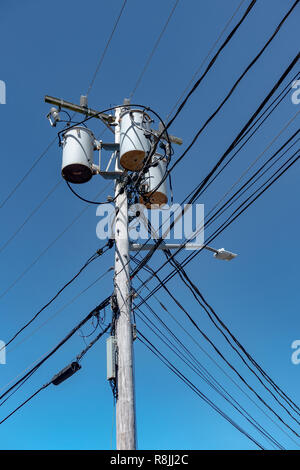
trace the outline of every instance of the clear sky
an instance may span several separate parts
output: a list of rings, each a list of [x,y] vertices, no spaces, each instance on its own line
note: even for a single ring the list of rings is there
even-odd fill
[[[299,404],[300,367],[291,363],[291,343],[300,338],[299,311],[299,162],[213,243],[216,248],[224,247],[240,255],[230,263],[215,260],[210,253],[201,253],[186,269],[210,303],[240,341],[278,384]],[[0,203],[56,135],[45,117],[50,107],[43,102],[45,93],[75,102],[86,92],[122,4],[121,0],[112,2],[91,0],[36,1],[2,0],[0,8],[0,44],[1,56],[0,79],[6,82],[8,103],[0,105],[1,135],[0,145],[1,167]],[[87,205],[73,196],[63,181],[5,249],[1,248],[60,179],[61,151],[56,142],[1,210],[0,259],[0,339],[5,341],[66,283],[102,243],[96,236],[96,207]],[[84,358],[82,371],[58,387],[50,387],[0,427],[0,449],[110,449],[115,447],[112,392],[106,380],[105,342],[103,338]],[[256,447],[183,384],[137,340],[134,344],[138,441],[139,449],[252,449]],[[135,102],[151,106],[165,119],[238,5],[240,0],[180,0],[163,38],[134,97]],[[202,179],[228,146],[298,52],[299,5],[275,39],[238,87],[231,98],[176,169],[173,176],[174,201],[179,202]],[[174,3],[170,0],[129,0],[89,96],[89,105],[99,110],[120,103],[129,95]],[[171,133],[183,138],[185,148],[201,125],[214,110],[240,74],[264,44],[292,4],[291,0],[259,0],[249,16],[170,129]],[[0,365],[0,382],[3,387],[53,346],[92,308],[111,293],[113,283],[111,272],[36,332],[39,327],[113,264],[113,253],[109,252],[89,267],[33,325],[7,349],[7,365]],[[288,96],[201,200],[207,212],[294,115],[298,109]],[[151,305],[203,364],[263,426],[287,448],[297,448],[296,444],[271,421],[210,361],[163,311],[154,298]],[[265,399],[299,432],[299,427],[263,389],[211,325],[182,282],[176,278],[169,283],[170,288],[223,352]],[[27,384],[0,408],[0,419],[68,363],[84,348],[84,341],[77,333]],[[153,335],[139,320],[138,327],[216,404],[256,438],[269,447],[250,424],[210,389]],[[233,379],[238,380],[164,293],[159,291],[158,296],[178,320]],[[107,184],[99,177],[80,188],[81,194],[91,198]],[[295,119],[266,154],[265,159],[300,125]],[[2,294],[41,253],[40,259],[6,295]],[[47,251],[43,252],[84,209],[84,213]],[[104,129],[101,123],[95,122],[90,125],[98,137]],[[150,265],[157,268],[164,258],[156,253]],[[175,160],[183,149],[175,147]],[[237,16],[246,9],[246,0]],[[112,185],[105,193],[114,194]],[[91,332],[91,324],[83,332]]]

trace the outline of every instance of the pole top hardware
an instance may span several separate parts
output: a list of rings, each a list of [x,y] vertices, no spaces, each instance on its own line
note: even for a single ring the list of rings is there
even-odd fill
[[[46,95],[45,98],[45,102],[52,104],[59,107],[59,108],[63,108],[68,109],[75,112],[83,114],[90,117],[94,117],[102,120],[105,124],[110,126],[115,124],[115,116],[108,114],[99,112],[93,109],[86,107],[87,101],[81,98],[81,102],[85,105],[79,105],[57,98]]]

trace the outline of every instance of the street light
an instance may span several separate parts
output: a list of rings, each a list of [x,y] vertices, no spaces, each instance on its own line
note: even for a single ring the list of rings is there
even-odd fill
[[[218,250],[214,253],[214,256],[216,259],[229,261],[237,257],[237,254],[233,253],[228,251],[223,248],[222,248]]]

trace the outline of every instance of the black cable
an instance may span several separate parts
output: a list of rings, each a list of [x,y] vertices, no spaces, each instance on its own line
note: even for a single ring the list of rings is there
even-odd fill
[[[144,339],[141,339],[138,335],[137,339],[142,343],[154,354],[179,378],[193,391],[203,400],[224,418],[231,424],[239,431],[247,437],[253,442],[261,449],[264,449],[262,445],[260,444],[236,423],[224,412],[213,402],[204,394],[182,373],[152,344],[141,332],[142,331],[138,330],[139,335]]]
[[[165,278],[162,282],[164,284],[168,281],[176,274],[176,270],[175,269],[175,274],[173,273],[170,277],[170,275]],[[293,161],[289,166],[289,167],[282,171],[276,178],[277,179],[296,161],[299,157]],[[159,289],[155,288],[157,289],[153,289],[152,293],[156,292]],[[274,180],[273,180],[268,187],[276,181]],[[192,256],[193,257],[200,253],[196,252],[194,256]],[[151,295],[150,293],[147,298],[148,299]],[[290,401],[291,401],[289,398],[287,399]],[[298,409],[297,405],[293,404],[297,407]],[[264,189],[264,190],[265,191],[267,188]],[[284,392],[282,393],[286,396],[284,393]],[[190,254],[190,259],[191,257],[191,255]],[[187,264],[186,262],[184,265],[184,267],[186,263]],[[276,387],[277,389],[277,386]]]
[[[149,252],[143,259],[141,263],[141,267],[134,270],[131,276],[133,278],[138,271],[142,267],[147,263],[160,244],[164,242],[162,236],[153,246]],[[287,140],[280,148],[269,160],[270,160],[291,141],[292,138],[296,135],[298,131],[294,134],[294,135]],[[183,245],[172,254],[170,258],[173,259],[185,246],[189,239],[187,239]],[[196,253],[199,254],[213,239],[209,238],[206,242],[205,245]],[[168,263],[166,262],[156,271],[158,272]],[[173,226],[174,226],[175,222],[173,221],[171,224],[170,231]],[[226,204],[226,203],[216,212],[218,213]],[[208,220],[210,220],[214,217],[210,217],[212,218]],[[239,192],[242,189],[240,188]],[[206,224],[204,224],[205,228]],[[246,201],[247,202],[248,198]]]
[[[243,184],[218,210],[207,222],[205,226],[207,228],[214,222],[226,211],[234,204],[260,179],[277,163],[281,160],[286,153],[298,142],[299,142],[300,138],[299,138],[289,147],[277,158],[269,165],[269,167],[262,171],[264,167],[274,159],[278,151],[269,158],[260,168],[260,169],[251,176],[246,183]],[[283,164],[285,165],[300,151],[299,147],[294,154]],[[299,132],[298,130],[296,134]],[[257,176],[257,178],[254,177]]]
[[[51,381],[45,384],[41,387],[28,398],[23,402],[15,409],[8,415],[3,419],[0,421],[0,425],[2,424],[13,415],[21,408],[30,401],[43,390],[47,388],[51,383]]]
[[[2,253],[5,248],[12,242],[17,235],[28,222],[38,211],[40,209],[53,193],[54,193],[61,183],[61,180],[54,185],[42,200],[38,202],[38,203],[35,207],[30,213],[27,217],[17,229],[10,237],[0,248],[0,253]]]
[[[161,32],[157,40],[154,45],[152,50],[140,74],[132,91],[130,94],[129,99],[133,99],[132,98],[138,87],[149,65],[154,54],[157,49],[160,42],[164,34],[170,20],[178,4],[179,0],[176,0],[167,19]]]
[[[54,383],[56,378],[58,374],[56,374],[49,382],[45,384],[41,387],[22,403],[8,415],[2,420],[0,421],[0,425],[2,424],[14,414],[21,408],[30,401],[43,390],[49,386],[49,385],[53,384],[58,385]],[[80,362],[84,356],[91,348],[108,330],[110,326],[109,324],[105,329],[98,334],[83,351],[77,355],[77,361]],[[31,375],[26,378],[22,383],[23,386],[23,384],[33,373],[32,371]],[[2,402],[0,406],[5,402],[6,401]],[[79,368],[75,370],[79,370],[80,366]]]
[[[162,308],[192,340],[207,357],[212,361],[214,365],[218,367],[222,372],[247,398],[249,400],[274,424],[290,439],[299,447],[300,447],[299,443],[292,437],[271,417],[267,414],[265,410],[259,406],[253,398],[243,390],[239,384],[227,373],[221,365],[216,362],[214,358],[199,343],[183,326],[169,311],[165,306],[154,294],[155,299],[157,300],[159,304]],[[145,265],[144,270],[154,274],[162,288],[163,288],[179,308],[181,310],[186,314],[186,310],[184,307],[173,294],[164,283],[162,283],[161,279],[149,265]],[[145,300],[144,302],[148,308],[152,308]],[[137,277],[139,281],[143,282],[138,275]],[[151,292],[150,288],[146,285],[147,290]],[[133,260],[134,262],[138,264],[138,260]],[[139,292],[138,293],[139,296],[144,300]],[[154,311],[152,315],[156,315]],[[157,317],[160,319],[160,316]]]
[[[170,340],[149,318],[140,308],[136,307],[138,310],[157,331],[155,331],[140,315],[136,314],[158,338],[178,357],[197,375],[208,385],[231,405],[267,439],[279,449],[283,450],[284,448],[271,434],[258,423],[256,419],[247,412],[240,403],[236,401],[232,395],[227,391],[193,355],[178,338],[156,314],[147,302],[146,305],[153,314],[187,353],[192,359],[192,361],[186,357],[182,351],[173,344]],[[192,362],[193,360],[197,365]]]
[[[280,98],[280,99],[273,108],[267,115],[259,124],[251,134],[228,160],[208,183],[200,192],[197,197],[200,197],[225,169],[242,149],[243,149],[248,142],[272,113],[273,113],[286,96],[289,96],[290,90],[290,84],[299,76],[298,72],[294,77],[289,83],[265,110],[241,137],[236,144],[237,145],[242,141],[256,124],[273,104]],[[282,93],[284,95],[281,97]]]
[[[122,14],[128,0],[124,0],[120,11],[108,40],[104,49],[91,81],[86,94],[88,96],[95,81],[97,75],[102,64],[108,48],[115,32]]]
[[[230,41],[233,37],[250,12],[254,6],[257,0],[252,0],[243,16],[233,29],[231,31],[227,37],[209,63],[204,72],[201,76],[196,82],[186,97],[179,106],[175,114],[172,119],[168,122],[167,127],[168,128],[170,127],[176,118],[182,110],[192,94],[196,91],[202,81],[208,73],[210,69],[211,69],[217,58],[222,51]]]
[[[41,153],[24,175],[18,182],[6,197],[2,202],[0,205],[1,210],[4,206],[26,179],[36,166],[47,153],[50,149],[56,140],[56,136],[48,145],[45,150]]]
[[[248,133],[247,129],[254,120],[254,123],[250,128],[250,131],[256,123],[257,123],[270,107],[274,103],[278,100],[283,92],[280,93],[267,108],[255,122],[256,117],[263,108],[267,102],[274,93],[278,88],[285,78],[289,73],[297,62],[298,58],[298,54],[284,72],[279,79],[275,84],[267,96],[263,101],[258,108],[253,114],[247,123],[239,133],[233,142],[226,151],[222,158],[226,156]],[[234,155],[234,156],[240,151],[247,141],[251,138],[261,125],[261,123],[242,146],[238,150]],[[181,204],[184,204],[189,197],[196,191],[198,190],[199,186],[188,195]],[[153,250],[152,255],[160,243],[160,242],[159,240]],[[273,109],[268,115],[269,116],[279,104],[278,102]],[[289,85],[287,85],[283,91],[285,91]],[[150,252],[147,256],[151,257]],[[217,176],[224,168],[216,175]],[[174,222],[171,227],[172,229]],[[296,76],[299,74],[297,72]],[[280,102],[283,100],[281,98]],[[265,118],[263,122],[267,119]],[[231,161],[233,157],[229,160]],[[144,243],[146,244],[148,240]],[[139,255],[137,253],[135,256]],[[199,197],[201,193],[200,192]]]
[[[285,397],[288,401],[291,407],[292,403],[292,408],[296,411],[293,406],[299,410],[299,408],[283,391],[262,369],[257,363],[254,363],[265,377],[268,377],[268,381],[277,392],[280,391],[281,397]],[[283,170],[274,180],[270,182],[268,186],[261,191],[256,197],[256,199],[265,191],[291,166],[300,158],[299,156],[290,163],[288,167]],[[183,267],[195,257],[200,253],[198,251],[192,255],[188,256],[186,261],[180,265]],[[163,279],[162,284],[166,284],[177,272],[176,268],[173,272]],[[215,238],[229,225],[233,222],[233,220],[214,234],[210,241]],[[236,215],[234,220],[250,205],[255,201],[253,200],[241,211]],[[152,290],[152,294],[156,292],[160,287],[156,287],[156,288]],[[146,298],[146,300],[151,297],[151,292]]]
[[[194,190],[186,197],[182,203],[183,205],[187,200],[190,205],[194,201],[195,197],[198,197],[203,189],[206,183],[215,172],[229,153],[230,153],[246,134],[247,130],[254,121],[269,100],[276,91],[299,60],[299,54],[297,54],[275,84],[271,90],[261,103],[245,125],[243,127],[234,140],[227,149],[214,167],[204,180],[203,179]],[[156,245],[153,249],[152,254],[149,253],[147,256],[151,257],[156,250],[159,245],[160,245],[161,239],[156,243]],[[173,222],[169,230],[173,228],[174,224]]]
[[[186,309],[183,310],[187,317],[204,339],[208,342],[218,355],[227,365],[238,377],[251,392],[255,394],[256,398],[258,398],[276,417],[283,424],[298,437],[300,438],[300,435],[272,408],[257,392],[244,378],[239,372],[232,364],[223,354],[220,350],[214,343],[200,327],[187,311]],[[145,301],[141,301],[136,307],[140,307]],[[201,305],[204,310],[206,311],[205,306]],[[146,299],[148,300],[149,295]]]
[[[87,199],[78,194],[72,187],[68,181],[66,181],[66,183],[71,192],[78,198],[82,201],[88,203],[88,204],[101,205],[109,203],[107,202],[109,201],[99,202],[98,202],[90,200]],[[116,196],[109,202],[113,202],[116,200],[117,196]]]
[[[76,359],[79,363],[85,355],[98,340],[108,331],[111,326],[111,323],[110,323],[102,330],[101,331],[86,347],[86,348],[81,351],[76,357]]]
[[[280,30],[282,26],[288,17],[299,2],[299,0],[296,0],[293,5],[288,12],[281,21],[271,36],[260,51],[246,68],[236,81],[229,92],[221,103],[217,108],[205,122],[196,134],[192,140],[190,144],[182,154],[167,172],[171,172],[185,156],[189,151],[195,143],[200,135],[204,130],[210,122],[218,113],[231,96],[235,89],[243,78],[257,61],[263,53],[268,46],[273,40]],[[206,183],[215,171],[217,167],[213,167],[215,168],[210,172],[209,176],[204,179]],[[221,163],[218,162],[218,167]],[[176,117],[175,113],[174,119]],[[299,57],[299,53],[297,56]]]
[[[90,257],[87,261],[80,269],[72,278],[72,279],[65,284],[43,307],[21,328],[18,330],[6,344],[5,347],[6,347],[16,339],[18,335],[27,328],[46,308],[50,306],[63,291],[88,267],[92,262],[98,258],[108,250],[112,247],[113,242],[111,239],[104,247],[96,251],[96,253]],[[106,251],[104,249],[107,247]]]
[[[102,309],[109,305],[110,300],[110,296],[109,296],[91,311],[90,311],[88,315],[75,326],[56,346],[42,359],[33,367],[22,377],[18,380],[3,393],[1,394],[0,399],[1,400],[9,393],[13,390],[25,379],[41,367],[43,363],[47,361],[50,357],[54,355],[56,351],[60,349],[81,327]]]
[[[241,354],[238,349],[236,349],[222,329],[218,326],[217,321],[225,330],[237,345],[247,357],[253,365],[255,365],[255,361],[231,332],[221,319],[216,313],[212,307],[208,304],[203,295],[195,284],[191,280],[184,269],[175,261],[178,273],[182,281],[189,289],[192,293],[195,299],[202,308],[207,313],[208,317],[213,324],[222,335],[225,339],[229,345],[236,353],[240,358],[245,365],[250,371],[258,380],[261,384],[271,395],[275,400],[288,414],[299,426],[300,424],[299,420],[295,418],[285,406],[278,399],[270,389],[265,384],[255,371],[249,365],[246,361]],[[293,408],[294,413],[295,411],[300,417],[300,413]],[[199,297],[201,300],[200,302]],[[214,319],[215,318],[217,322]]]
[[[194,201],[211,177],[216,171],[227,156],[235,147],[240,141],[243,137],[246,131],[255,119],[256,117],[286,77],[299,60],[300,54],[297,54],[290,64],[281,76],[267,96],[261,103],[257,109],[252,115],[251,117],[238,134],[234,140],[227,149],[205,178],[200,182],[196,189],[191,192],[187,198],[191,197],[190,198],[190,203]]]

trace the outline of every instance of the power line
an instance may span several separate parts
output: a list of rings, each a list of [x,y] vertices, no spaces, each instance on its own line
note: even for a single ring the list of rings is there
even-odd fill
[[[168,129],[177,117],[182,110],[191,95],[196,89],[199,85],[214,63],[216,59],[222,50],[229,42],[252,9],[255,4],[257,0],[252,0],[245,13],[241,19],[238,23],[229,34],[226,39],[213,58],[210,62],[204,73],[196,83],[188,95],[179,107],[172,119],[165,125],[163,121],[161,121],[163,129],[157,138],[157,143],[160,139],[166,132],[167,134]],[[144,170],[150,162],[156,150],[157,145],[156,144],[152,150],[147,157],[143,167],[140,171],[136,179],[134,187],[136,188],[140,180],[144,173]],[[162,183],[167,178],[171,171],[167,171],[161,182]]]
[[[212,375],[195,357],[172,332],[165,323],[161,321],[161,320],[150,307],[146,304],[155,317],[158,319],[172,336],[192,359],[188,359],[184,353],[176,346],[172,342],[149,318],[138,306],[137,309],[147,320],[146,322],[140,315],[136,314],[158,338],[178,357],[197,375],[218,394],[223,398],[251,424],[267,439],[268,439],[275,448],[284,449],[282,445],[262,426],[258,422],[255,418],[248,413],[246,409],[238,402],[235,399]],[[154,327],[152,328],[147,321]]]
[[[88,88],[86,95],[88,96],[93,86],[98,73],[105,57],[107,51],[115,32],[127,2],[127,0],[124,0],[120,11],[108,40],[107,41],[106,45],[103,51],[100,59],[98,63],[95,71],[91,81]]]
[[[266,49],[274,39],[279,32],[282,26],[294,9],[299,2],[299,0],[296,1],[281,21],[273,33],[265,44],[259,52],[245,69],[236,81],[228,93],[216,109],[205,122],[198,131],[187,148],[171,167],[168,173],[172,171],[184,157],[196,142],[198,138],[207,126],[211,121],[218,113],[231,96],[238,85],[243,78],[253,66],[261,56]],[[170,122],[171,123],[175,118],[178,114],[178,110],[174,117]],[[170,125],[168,123],[167,127]]]
[[[252,9],[256,3],[256,0],[252,0],[246,10],[244,14],[240,20],[232,30],[227,37],[209,63],[204,72],[201,76],[196,82],[186,97],[181,103],[172,119],[169,121],[166,127],[169,128],[182,110],[192,94],[193,94],[210,70],[218,57],[222,51],[230,41],[233,37],[241,25],[247,17]]]
[[[38,331],[42,328],[57,316],[68,307],[74,303],[78,298],[91,288],[98,282],[113,269],[111,266],[110,268],[103,273],[99,276],[91,283],[85,288],[82,290],[61,308],[57,311],[40,325],[13,347],[11,348],[11,352],[30,338]]]
[[[212,362],[225,376],[228,379],[237,387],[239,391],[245,395],[264,415],[267,418],[276,426],[295,444],[300,448],[300,444],[291,436],[287,433],[285,429],[280,426],[279,423],[266,413],[266,411],[242,388],[225,370],[211,355],[196,339],[192,334],[187,331],[182,324],[156,296],[153,293],[152,295],[162,308],[179,327],[193,342]],[[186,314],[187,312],[185,308],[168,288],[161,280],[156,273],[155,276],[159,282],[162,288],[166,291],[169,296],[178,307]],[[156,316],[155,312],[153,310],[145,299],[144,299],[139,292],[138,294],[141,298],[145,304],[153,313]],[[143,268],[147,271],[154,273],[154,270],[148,265]],[[145,284],[146,289],[151,292],[150,288]],[[140,282],[143,282],[139,276],[137,276]],[[161,315],[158,316],[159,321],[161,321]],[[137,259],[133,261],[137,263]]]
[[[261,384],[272,396],[277,402],[289,415],[293,419],[299,424],[300,423],[291,413],[278,399],[274,394],[265,384],[262,380],[257,374],[248,364],[241,354],[238,349],[236,349],[222,329],[223,328],[229,334],[230,338],[232,338],[234,342],[242,351],[254,366],[260,371],[263,369],[257,367],[257,364],[252,357],[235,337],[230,330],[216,313],[212,307],[208,304],[203,295],[199,290],[197,286],[191,280],[184,269],[176,262],[175,262],[180,277],[183,282],[189,289],[198,303],[206,313],[209,319],[217,329],[222,335],[230,346],[237,354],[246,366],[251,372],[257,378]],[[293,412],[294,410],[299,416],[299,412],[292,407]],[[290,406],[291,406],[289,402],[283,397],[286,402]],[[275,389],[277,393],[279,389]],[[222,328],[218,324],[220,324]]]
[[[94,316],[107,306],[109,305],[110,300],[110,296],[109,296],[91,311],[58,343],[55,347],[24,375],[12,385],[4,392],[1,394],[0,399],[1,400],[8,394],[13,390],[30,375],[36,371],[66,343],[82,326]]]
[[[45,150],[41,153],[21,179],[18,182],[6,197],[2,202],[0,205],[0,209],[2,209],[6,203],[7,203],[17,190],[23,183],[25,181],[32,171],[41,160],[47,153],[50,149],[56,140],[56,136],[48,145]]]
[[[234,140],[229,146],[218,161],[213,168],[208,174],[188,196],[184,199],[183,203],[188,202],[188,204],[193,203],[196,198],[200,195],[202,190],[213,175],[230,152],[234,149],[237,144],[241,139],[249,127],[253,122],[280,85],[296,64],[299,58],[299,54],[297,54],[268,94],[263,100],[251,117],[243,127]],[[148,261],[154,253],[161,242],[162,238],[161,237],[149,252],[144,258],[145,262],[149,262]],[[170,231],[176,223],[177,218],[175,221],[171,223],[169,230]],[[174,166],[169,170],[171,172]],[[134,277],[135,273],[134,271],[132,275]],[[163,180],[166,178],[164,176]]]
[[[227,22],[223,29],[213,44],[209,51],[192,77],[185,89],[176,102],[166,117],[167,122],[169,118],[184,97],[189,88],[200,72],[204,64],[210,55],[211,54],[222,37],[230,24],[240,9],[245,0],[242,0],[236,9],[233,14]]]
[[[38,262],[50,248],[52,248],[55,244],[79,219],[84,213],[88,210],[89,206],[86,206],[79,212],[77,216],[75,216],[71,222],[56,236],[47,246],[25,269],[0,295],[0,300],[11,290],[15,287],[15,286]],[[108,187],[111,183],[110,182],[94,197],[99,197]]]
[[[14,334],[6,344],[5,347],[9,346],[28,326],[32,324],[35,319],[47,308],[48,308],[67,287],[74,282],[81,273],[94,261],[104,254],[108,250],[113,246],[113,242],[111,239],[104,247],[96,251],[96,253],[89,258],[86,262],[74,276],[61,288],[58,291],[33,317]]]
[[[64,372],[64,368],[60,373],[55,375],[49,382],[45,384],[41,387],[24,401],[16,408],[3,419],[0,421],[0,425],[2,424],[24,406],[29,402],[43,390],[45,389],[52,384],[57,385],[58,385],[57,380],[59,375]],[[98,340],[107,332],[111,325],[109,324],[106,328],[99,333],[81,353],[77,355],[76,360],[77,358],[77,363],[79,363],[85,355]],[[73,372],[73,373],[79,370],[80,366],[76,366],[79,368],[76,368]],[[73,364],[73,363],[68,366],[70,368]],[[23,385],[25,381],[21,384]],[[4,403],[3,401],[1,405]]]
[[[211,339],[208,336],[199,326],[196,322],[185,309],[184,312],[190,321],[201,335],[210,345],[215,351],[218,355],[230,368],[238,377],[249,390],[267,407],[276,417],[283,424],[298,437],[300,438],[300,435],[269,405],[245,379],[240,373],[224,355]],[[146,301],[144,300],[138,304],[138,308]],[[205,307],[201,304],[202,308],[208,313]],[[148,300],[147,296],[146,300]]]
[[[264,371],[263,374],[266,378],[267,377],[273,388],[278,392],[279,389],[280,393],[280,394],[283,399],[282,394],[289,402],[290,406],[293,405],[292,408],[295,410],[293,407],[294,405],[299,411],[299,409],[295,403],[279,388],[277,384],[274,383],[274,382]],[[161,282],[164,284],[170,280],[174,275],[174,271],[173,274],[168,276]],[[197,251],[192,257],[190,255],[189,263],[198,253]],[[254,363],[256,367],[259,367],[259,370],[262,371],[262,369],[257,363],[253,362],[253,365]],[[188,263],[187,262],[183,263],[182,264],[182,268],[183,267]],[[152,292],[156,292],[157,288],[152,291]],[[151,294],[146,298],[147,300],[151,295]],[[293,164],[296,160],[296,159],[291,163]],[[297,157],[297,161],[300,157],[300,156]],[[279,176],[277,175],[277,180]],[[175,269],[175,273],[176,275],[176,271]],[[292,164],[288,165],[291,166],[291,165]]]
[[[225,169],[231,162],[236,156],[244,147],[262,125],[275,110],[283,100],[289,94],[290,90],[290,85],[299,74],[298,72],[295,76],[284,89],[273,101],[260,116],[256,120],[243,135],[239,140],[236,145],[242,141],[248,134],[258,122],[274,103],[276,103],[274,107],[258,125],[250,135],[229,159],[221,168],[209,182],[203,190],[199,193],[198,197],[200,197]],[[275,141],[279,136],[281,134],[277,134]],[[267,147],[264,152],[269,148]],[[294,118],[297,116],[295,114]]]
[[[170,276],[166,276],[168,277],[164,279],[163,283],[164,283],[168,280],[166,279],[170,280]],[[275,178],[279,179],[278,178],[280,175]],[[157,288],[153,291],[153,292],[157,290]],[[151,294],[147,297],[148,298],[149,298]],[[295,159],[293,163],[296,161]],[[197,253],[195,255],[199,253],[197,251]],[[289,166],[290,168],[291,163]],[[298,156],[297,160],[299,158]],[[283,170],[286,171],[286,170],[287,169]],[[184,266],[186,264],[185,262]]]
[[[157,49],[162,38],[165,32],[170,20],[173,15],[178,4],[179,0],[176,0],[173,6],[165,24],[157,40],[154,45],[152,50],[137,80],[131,93],[130,92],[129,100],[131,100],[141,82],[142,79],[151,61],[154,54]]]
[[[37,205],[31,212],[21,225],[18,228],[10,237],[0,248],[0,253],[2,253],[5,248],[9,245],[18,234],[29,221],[38,211],[42,206],[57,189],[62,182],[60,181],[54,185],[46,195]]]
[[[203,393],[182,373],[144,336],[139,329],[138,331],[139,335],[137,339],[142,343],[154,354],[181,380],[193,391],[203,400],[224,418],[238,430],[254,443],[261,449],[264,449],[262,445],[260,444],[244,430],[224,412],[212,401]]]

